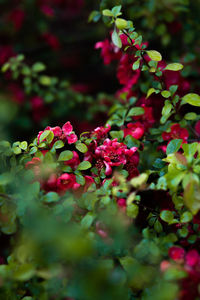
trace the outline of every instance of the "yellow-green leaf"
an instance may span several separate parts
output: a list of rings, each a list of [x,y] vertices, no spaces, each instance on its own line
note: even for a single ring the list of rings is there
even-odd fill
[[[190,94],[186,94],[182,99],[187,103],[194,106],[200,106],[200,96],[198,94],[194,93],[188,93]]]
[[[125,29],[127,26],[127,21],[126,20],[121,18],[117,18],[115,22],[117,28],[121,30]]]
[[[162,56],[158,51],[154,50],[148,50],[147,53],[150,58],[155,61],[161,61],[162,60]]]
[[[182,70],[183,69],[183,65],[179,63],[170,63],[172,64],[168,64],[165,68],[165,70],[178,71]]]
[[[150,97],[151,95],[151,94],[155,93],[155,89],[154,88],[150,88],[147,93],[147,97],[146,98]]]

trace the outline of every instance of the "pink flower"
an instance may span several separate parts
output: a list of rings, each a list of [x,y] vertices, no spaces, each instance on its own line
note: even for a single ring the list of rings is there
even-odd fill
[[[178,123],[177,123],[173,125],[172,124],[170,132],[164,132],[162,133],[162,137],[164,141],[169,141],[173,139],[183,139],[183,142],[187,142],[188,136],[189,138],[189,134],[187,130],[188,129],[183,128],[182,129]]]
[[[144,134],[144,129],[143,125],[139,122],[135,122],[137,123],[129,123],[127,124],[127,128],[124,129],[124,137],[128,136],[126,135],[131,135],[132,137],[136,139],[140,139]]]
[[[169,257],[175,261],[180,262],[184,259],[185,254],[185,250],[183,248],[176,246],[174,246],[170,248],[169,251]]]
[[[170,262],[169,262],[165,260],[161,262],[160,266],[160,270],[163,272],[164,272],[171,266]]]
[[[40,142],[40,137],[42,133],[46,130],[49,130],[53,132],[54,136],[54,138],[51,144],[52,145],[54,144],[56,140],[62,140],[63,142],[67,142],[66,141],[70,144],[75,143],[77,140],[78,139],[76,135],[74,134],[73,129],[73,128],[70,122],[67,122],[63,125],[62,130],[59,126],[53,127],[47,126],[44,131],[40,131],[37,137],[38,145]]]
[[[73,130],[73,128],[70,122],[67,122],[63,125],[62,130],[65,136],[66,137],[69,144],[75,143],[77,140],[77,136],[72,132]]]

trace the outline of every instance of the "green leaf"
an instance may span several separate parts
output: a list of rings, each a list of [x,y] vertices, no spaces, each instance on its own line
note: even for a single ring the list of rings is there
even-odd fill
[[[170,114],[173,107],[171,103],[170,103],[168,99],[167,101],[166,99],[165,104],[162,110],[162,116],[168,116]]]
[[[197,114],[193,112],[192,112],[185,114],[184,118],[187,120],[196,120],[197,116]]]
[[[87,146],[83,143],[79,142],[78,141],[75,145],[76,149],[80,152],[82,153],[86,153],[88,150]]]
[[[19,155],[17,154],[21,154],[22,150],[17,146],[15,147],[12,148],[12,149],[14,153],[14,154]]]
[[[45,70],[46,68],[46,67],[43,63],[39,62],[37,62],[32,66],[32,70],[35,72],[41,72]]]
[[[140,65],[140,59],[139,59],[133,63],[132,68],[134,70],[135,70],[139,69]]]
[[[152,94],[156,92],[157,91],[153,88],[150,88],[147,93],[146,99],[147,98],[151,96],[151,94]]]
[[[178,151],[182,143],[182,139],[175,139],[171,141],[170,142],[167,146],[166,154],[168,155],[170,154]]]
[[[165,70],[178,71],[183,69],[183,65],[179,63],[170,63],[172,64],[168,64],[165,68]]]
[[[185,205],[187,206],[192,213],[193,215],[197,214],[197,213],[200,209],[200,189],[199,184],[195,181],[193,180],[189,182],[184,191],[184,197],[183,197]]]
[[[59,156],[58,161],[65,161],[69,160],[73,158],[73,152],[71,151],[67,150],[62,152],[61,152]]]
[[[144,108],[140,107],[134,107],[129,110],[131,111],[129,111],[127,116],[129,117],[130,116],[136,116],[143,115],[145,111],[144,112]]]
[[[32,278],[35,274],[35,268],[33,264],[27,263],[26,264],[18,265],[18,266],[14,272],[13,274],[13,278],[20,281],[26,281]]]
[[[171,94],[169,91],[165,90],[161,92],[161,94],[164,98],[168,98],[172,95]]]
[[[43,201],[46,203],[50,203],[59,201],[59,195],[55,192],[50,192],[48,193],[43,197]]]
[[[168,223],[171,223],[173,221],[174,217],[173,213],[172,212],[172,211],[167,210],[163,210],[160,214],[160,218],[164,221]]]
[[[112,11],[113,15],[116,17],[122,14],[121,13],[120,10],[121,12],[121,7],[123,6],[119,5],[114,7],[113,6]]]
[[[101,13],[100,12],[95,10],[96,11],[92,11],[90,15],[89,14],[88,22],[95,21],[93,22],[98,22],[101,17]]]
[[[122,43],[120,38],[119,35],[115,29],[112,34],[112,40],[113,44],[119,48],[123,47],[122,46]]]
[[[161,55],[158,51],[154,50],[148,50],[147,53],[150,58],[154,61],[161,61],[162,60],[162,56]]]
[[[174,94],[177,90],[178,89],[178,85],[173,85],[169,87],[169,91],[170,91],[173,96]]]
[[[87,212],[87,216],[86,214],[82,220],[81,219],[81,224],[84,229],[88,229],[92,224],[95,218],[95,214],[94,216],[90,211],[88,214]]]
[[[119,131],[110,131],[110,135],[113,139],[117,138],[119,142],[120,141],[122,140],[124,136],[124,132],[121,130]]]
[[[115,22],[117,28],[121,30],[125,29],[127,26],[127,21],[126,20],[121,18],[117,18]]]
[[[156,221],[154,224],[154,229],[157,230],[155,231],[159,233],[163,231],[163,227],[161,223],[157,220]]]
[[[195,154],[197,150],[198,144],[196,141],[195,143],[187,144],[184,143],[182,147],[184,151],[184,154],[187,156],[189,156],[193,158],[193,157]]]
[[[107,9],[104,9],[102,12],[103,16],[112,17],[114,16],[111,10]]]
[[[138,206],[134,203],[131,203],[131,204],[127,206],[126,211],[128,217],[135,218],[137,217],[139,210]]]
[[[136,139],[131,136],[132,135],[127,135],[125,139],[125,144],[126,144],[128,148],[137,147],[139,148],[140,144],[140,142]]]
[[[91,168],[92,165],[91,164],[89,161],[84,161],[82,162],[78,165],[77,170],[86,170],[90,168]]]
[[[53,146],[54,149],[59,149],[63,147],[64,147],[64,142],[60,140],[59,140],[55,142]]]
[[[85,179],[82,175],[78,174],[77,176],[76,174],[76,182],[81,185],[83,185],[81,186],[85,185]]]
[[[181,223],[186,223],[190,222],[193,218],[193,216],[191,212],[185,212],[181,215],[180,220]]]
[[[26,141],[24,141],[20,143],[19,147],[23,150],[27,150],[28,144]]]
[[[46,139],[51,132],[50,130],[45,130],[41,135],[39,139],[39,141],[40,143]],[[52,131],[52,133],[53,133],[53,132]]]
[[[8,63],[6,63],[2,66],[1,70],[3,73],[7,71],[10,67],[10,63],[6,62]]]
[[[52,82],[50,77],[45,75],[41,76],[39,78],[40,85],[41,84],[45,86],[47,86],[51,85],[51,81]]]
[[[198,94],[192,93],[188,93],[190,94],[186,94],[182,99],[187,103],[194,106],[198,106],[199,108],[200,104],[200,96]]]
[[[133,178],[133,180],[132,178],[130,182],[133,187],[137,188],[141,186],[142,184],[146,183],[147,179],[148,179],[148,175],[145,173],[142,173],[138,176]]]

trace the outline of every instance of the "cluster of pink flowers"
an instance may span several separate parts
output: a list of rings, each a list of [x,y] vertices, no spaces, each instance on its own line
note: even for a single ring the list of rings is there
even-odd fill
[[[40,137],[45,130],[49,130],[54,133],[54,138],[52,142],[52,144],[54,144],[56,140],[62,140],[63,142],[67,142],[66,141],[70,144],[72,144],[76,142],[77,141],[77,137],[73,130],[73,128],[70,122],[66,122],[61,129],[59,126],[53,127],[49,127],[51,126],[46,127],[44,131],[40,131],[37,137],[38,145],[40,142]]]
[[[98,127],[90,133],[86,133],[91,140],[87,152],[83,155],[72,149],[73,158],[62,162],[61,165],[71,167],[69,172],[62,172],[59,168],[53,169],[48,169],[52,167],[43,165],[41,157],[33,157],[32,160],[26,163],[26,169],[32,169],[35,175],[35,179],[39,181],[43,190],[47,192],[52,191],[59,192],[57,193],[61,194],[68,190],[80,191],[82,188],[85,192],[91,184],[95,182],[96,175],[101,176],[101,171],[105,172],[106,178],[110,178],[114,174],[113,172],[115,168],[120,166],[128,172],[128,181],[139,174],[137,167],[139,162],[139,155],[137,147],[133,147],[129,150],[124,143],[120,142],[116,139],[111,140],[108,136],[111,126],[107,125],[106,127]],[[42,134],[47,130],[50,130],[54,135],[53,139],[49,146],[41,151],[44,157],[54,144],[56,141],[60,140],[71,145],[72,146],[78,139],[70,122],[66,122],[62,127],[57,126],[55,127],[46,127],[44,131],[39,132],[37,139],[38,146],[41,142],[40,139]],[[75,172],[80,163],[88,160],[95,169],[96,167],[97,173],[93,172],[92,170],[88,170],[82,174],[85,182],[82,186],[77,181],[76,174]],[[104,183],[105,177],[102,177],[102,184]],[[60,149],[57,154],[59,156]]]

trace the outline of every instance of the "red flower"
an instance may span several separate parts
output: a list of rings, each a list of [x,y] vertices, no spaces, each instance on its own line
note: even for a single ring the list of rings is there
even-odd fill
[[[118,47],[114,46],[107,38],[106,40],[99,42],[98,41],[95,45],[95,49],[97,49],[101,48],[101,56],[103,59],[105,65],[109,64],[114,60],[119,60],[122,54]]]
[[[170,248],[169,251],[169,257],[175,261],[177,261],[178,262],[183,260],[185,255],[185,251],[184,249],[177,246],[174,246]]]
[[[132,68],[133,63],[137,60],[137,58],[128,54],[124,54],[121,58],[119,64],[117,72],[117,77],[119,81],[120,84],[124,85],[128,88],[130,88],[135,84],[136,84],[139,78],[140,74],[140,69],[138,69],[134,71]]]
[[[126,203],[126,199],[122,198],[118,199],[117,202],[118,206],[123,208],[127,206]]]
[[[57,192],[57,179],[58,181],[57,175],[53,173],[54,174],[51,174],[47,180],[41,180],[41,188],[45,190],[47,192],[48,192],[52,191]]]
[[[151,107],[145,106],[145,104],[142,104],[141,106],[144,110],[144,114],[139,116],[134,116],[133,119],[136,120],[140,121],[142,123],[144,131],[147,130],[152,127],[152,126],[155,122],[155,120],[153,116],[153,108]]]
[[[100,127],[98,127],[92,131],[91,136],[96,137],[97,142],[98,141],[106,137],[108,132],[110,131],[111,127],[108,123],[106,127],[106,128],[102,126]]]
[[[188,136],[189,138],[189,134],[187,130],[188,129],[183,128],[182,129],[178,123],[177,123],[173,125],[172,124],[170,132],[164,132],[162,133],[162,137],[164,141],[169,141],[173,139],[183,139],[183,142],[187,142]]]
[[[196,264],[200,262],[200,257],[197,251],[195,250],[190,250],[186,255],[185,261],[186,259],[186,265],[190,266],[191,267],[198,265]]]
[[[72,189],[76,189],[80,187],[80,183],[79,185],[76,181],[76,176],[73,174],[63,173],[65,174],[63,174],[59,177],[57,181],[57,185],[59,192],[63,193],[64,192],[67,190]]]
[[[135,122],[137,123],[129,123],[127,124],[127,128],[124,129],[124,137],[128,136],[126,135],[131,135],[132,137],[136,139],[140,139],[144,134],[144,126],[139,122]]]
[[[200,136],[200,121],[197,121],[196,125],[195,123],[195,131],[198,136]]]
[[[36,123],[37,122],[41,121],[46,114],[47,112],[47,110],[44,104],[44,100],[40,97],[39,96],[35,96],[30,99],[32,109],[33,119]]]
[[[59,50],[61,46],[60,43],[59,39],[54,35],[51,33],[47,32],[43,34],[42,37],[49,46],[54,50]]]
[[[7,45],[1,45],[0,48],[0,65],[1,65],[8,61],[9,58],[16,55],[12,47],[13,46]]]
[[[10,90],[12,94],[13,101],[19,104],[22,104],[25,100],[25,96],[24,92],[17,84],[13,83],[11,83],[8,88],[9,88],[9,92]]]
[[[19,31],[21,28],[23,24],[25,16],[25,12],[22,10],[17,8],[13,10],[12,11],[9,16],[8,18],[10,22],[12,22],[14,26],[16,31]]]
[[[130,154],[131,157],[136,151],[137,149],[138,148],[134,147],[130,149],[127,149],[127,146],[125,144],[117,142],[117,139],[111,140],[107,138],[103,143],[104,144],[96,148],[95,153],[97,162],[96,164],[98,169],[100,169],[105,165],[106,169],[105,173],[107,176],[112,174],[112,167],[116,166],[125,165],[127,162],[127,158]]]
[[[25,165],[26,168],[29,169],[35,166],[36,166],[40,165],[42,161],[41,160],[41,159],[37,157],[33,157],[31,161],[27,162]]]
[[[54,16],[54,12],[53,8],[48,5],[45,5],[45,4],[41,6],[40,9],[43,14],[49,17],[53,17]]]
[[[71,151],[73,152],[73,156],[72,159],[69,160],[64,162],[64,164],[70,166],[73,170],[77,168],[76,167],[80,164],[80,161],[79,156],[76,151]]]
[[[128,42],[128,38],[125,34],[121,34],[120,37],[120,38],[122,42],[122,44],[124,48],[129,45],[130,45],[129,40]],[[141,43],[141,45],[137,44],[133,46],[138,50],[141,50],[143,45],[148,46],[148,44],[146,41],[145,43]],[[132,39],[132,42],[135,43],[135,41],[136,40]]]
[[[41,173],[41,169],[40,167],[42,162],[41,159],[37,157],[33,157],[32,160],[26,163],[25,166],[26,169],[32,169],[34,173],[34,175],[38,178],[40,177]]]

